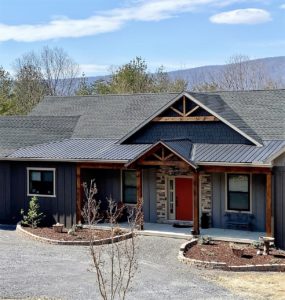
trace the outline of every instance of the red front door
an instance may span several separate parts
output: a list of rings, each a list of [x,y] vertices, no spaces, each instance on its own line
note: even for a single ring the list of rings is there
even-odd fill
[[[176,178],[175,181],[176,204],[176,219],[179,220],[192,221],[193,219],[193,182],[191,178]]]

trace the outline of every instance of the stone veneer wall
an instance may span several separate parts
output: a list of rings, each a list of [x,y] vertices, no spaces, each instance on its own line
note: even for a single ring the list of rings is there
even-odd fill
[[[212,184],[211,175],[200,175],[200,195],[201,209],[201,213],[205,212],[209,214],[209,216],[211,216],[212,206]]]
[[[164,222],[168,220],[167,186],[167,176],[177,176],[181,175],[188,176],[192,175],[194,173],[189,169],[184,170],[168,167],[161,167],[157,170],[156,177],[157,203],[157,222]],[[200,190],[201,212],[207,212],[211,216],[212,202],[212,186],[211,175],[200,175]]]
[[[193,172],[189,169],[179,169],[171,167],[161,167],[157,170],[156,177],[157,201],[157,222],[163,222],[168,220],[168,206],[167,199],[168,195],[167,194],[167,176],[179,176],[177,175],[184,176],[189,176],[193,174]]]

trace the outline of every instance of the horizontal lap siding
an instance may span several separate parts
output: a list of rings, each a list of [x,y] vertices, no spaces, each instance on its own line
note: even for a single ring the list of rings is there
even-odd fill
[[[281,248],[285,249],[285,167],[277,167],[275,168],[274,169],[274,217],[275,215],[274,222],[274,233],[276,240],[276,245]]]
[[[29,200],[32,198],[27,196],[27,167],[32,168],[56,168],[56,197],[39,197],[39,200],[41,211],[46,215],[45,220],[49,223],[62,222],[68,227],[72,226],[75,222],[76,214],[76,168],[74,164],[62,163],[20,163],[11,163],[11,188],[12,218],[18,220],[20,219],[20,210],[23,209],[27,212]]]

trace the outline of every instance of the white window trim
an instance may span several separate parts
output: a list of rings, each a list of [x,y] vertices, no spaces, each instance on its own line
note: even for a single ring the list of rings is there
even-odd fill
[[[56,196],[56,169],[54,168],[46,168],[32,167],[28,167],[27,170],[27,196],[35,196],[40,197],[55,198]],[[54,193],[53,195],[37,194],[33,194],[29,193],[29,184],[30,186],[29,173],[31,171],[52,171],[53,173],[53,189]]]
[[[238,175],[239,173],[238,173],[232,172],[234,173],[225,173],[225,212],[234,213],[252,214],[252,173],[241,173],[239,174],[242,175],[249,175],[249,181],[250,179],[249,185],[249,189],[250,205],[250,209],[249,211],[239,210],[229,210],[228,207],[228,187],[227,180],[228,174],[232,175],[230,174]]]

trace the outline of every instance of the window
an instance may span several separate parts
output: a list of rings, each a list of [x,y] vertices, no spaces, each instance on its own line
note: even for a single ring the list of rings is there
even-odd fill
[[[28,168],[28,195],[31,196],[35,195],[46,196],[55,196],[55,169],[32,169]]]
[[[246,174],[228,174],[227,177],[227,188],[228,192],[227,197],[227,209],[229,210],[244,211],[250,211],[250,176]]]
[[[130,170],[126,170],[128,171],[123,171],[123,200],[125,203],[132,204],[136,204],[137,202],[137,188],[136,171]]]

